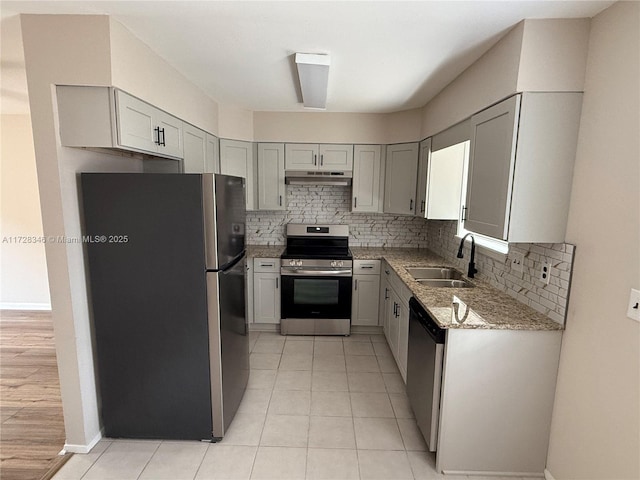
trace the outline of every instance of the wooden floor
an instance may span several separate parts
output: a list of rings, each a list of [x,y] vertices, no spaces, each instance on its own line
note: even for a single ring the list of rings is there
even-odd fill
[[[51,316],[50,312],[23,312],[2,310],[0,317],[0,479],[5,480],[38,480],[47,476],[67,459],[58,455],[64,445],[65,437]]]

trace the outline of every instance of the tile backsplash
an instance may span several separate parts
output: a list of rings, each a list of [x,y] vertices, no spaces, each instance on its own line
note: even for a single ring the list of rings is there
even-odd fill
[[[351,188],[342,186],[311,186],[287,185],[287,211],[278,212],[274,211],[247,212],[247,243],[257,245],[283,245],[285,241],[285,224],[290,223],[349,224],[350,234],[349,243],[353,246],[418,248],[427,248],[427,222],[419,218],[401,215],[352,213],[350,209],[351,201]]]
[[[559,323],[564,325],[568,300],[575,246],[570,244],[561,243],[559,244],[510,244],[509,257],[500,260],[484,254],[476,248],[475,264],[478,271],[476,276],[502,291]],[[457,221],[434,221],[427,221],[428,227],[428,248],[455,265],[462,271],[466,273],[469,260],[470,241],[467,241],[464,250],[465,258],[459,260],[456,256],[460,241],[456,237]],[[543,263],[550,264],[550,278],[548,286],[537,279]],[[523,273],[512,269],[512,257],[516,252],[524,255]]]

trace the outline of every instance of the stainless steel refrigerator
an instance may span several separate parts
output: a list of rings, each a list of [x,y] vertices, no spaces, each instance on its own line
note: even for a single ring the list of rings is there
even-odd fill
[[[81,178],[82,203],[92,323],[102,421],[106,437],[215,440],[223,437],[236,412],[245,390],[249,373],[249,352],[245,305],[245,207],[244,178],[208,174],[82,173]]]

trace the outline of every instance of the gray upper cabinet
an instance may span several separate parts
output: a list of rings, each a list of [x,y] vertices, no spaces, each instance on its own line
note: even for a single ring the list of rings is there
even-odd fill
[[[351,171],[353,167],[353,145],[329,144],[286,144],[285,149],[285,170],[294,170],[345,171]]]
[[[258,147],[257,170],[258,196],[258,210],[286,210],[285,185],[285,148],[283,143],[259,143]]]
[[[224,139],[220,139],[220,168],[222,174],[238,176],[245,178],[246,184],[246,206],[247,210],[255,210],[255,159],[254,144],[250,142]]]
[[[420,142],[417,183],[416,202],[415,215],[417,216],[426,218],[427,196],[427,191],[428,169],[430,161],[431,149],[431,138],[429,138]]]
[[[430,153],[427,172],[426,207],[424,213],[425,218],[437,220],[456,220],[460,217],[462,189],[464,170],[464,164],[467,152],[468,142],[463,142]]]
[[[464,227],[468,230],[511,242],[538,243],[564,243],[565,238],[582,98],[580,93],[532,93],[527,92],[510,98],[473,116],[471,120],[471,138],[464,222]]]
[[[205,173],[220,173],[220,148],[219,139],[215,136],[207,133],[206,144],[205,169]]]
[[[413,215],[416,208],[416,185],[418,161],[418,143],[408,143],[404,144],[387,145],[385,181],[384,208],[384,213],[389,213]]]
[[[380,212],[382,203],[382,193],[380,188],[381,170],[382,165],[381,153],[382,147],[379,145],[354,145],[354,151],[352,193],[352,212]]]
[[[189,124],[185,123],[183,133],[184,154],[183,161],[183,173],[205,173],[207,138],[207,133]]]

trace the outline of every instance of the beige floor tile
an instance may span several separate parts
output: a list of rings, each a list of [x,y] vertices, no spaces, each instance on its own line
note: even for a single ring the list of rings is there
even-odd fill
[[[314,341],[315,336],[311,335],[287,335],[285,336],[284,336],[288,342],[295,341]]]
[[[274,388],[276,390],[311,390],[311,371],[278,371]]]
[[[279,390],[275,390],[272,395],[269,407],[269,414],[274,415],[309,415],[310,411],[311,395],[310,391]]]
[[[352,417],[333,417],[311,416],[310,420],[309,437],[309,448],[339,448],[355,449],[356,447]]]
[[[253,349],[253,353],[272,354],[281,354],[283,351],[285,340],[284,338],[275,338],[263,337],[261,336],[257,341]]]
[[[344,355],[344,350],[342,342],[334,342],[320,341],[316,341],[314,345],[314,355]]]
[[[402,393],[397,394],[388,394],[391,401],[394,413],[396,418],[406,418],[413,419],[414,417],[412,409],[410,405],[409,400],[406,394]]]
[[[312,390],[317,391],[348,391],[347,375],[343,372],[322,372],[314,371],[312,374]]]
[[[273,389],[277,372],[276,370],[257,370],[253,369],[250,372],[247,388],[256,389]]]
[[[199,442],[163,442],[158,448],[140,476],[138,480],[192,480],[194,477],[207,451],[208,444]]]
[[[122,441],[120,442],[113,442],[88,470],[82,479],[91,480],[120,480],[137,479],[147,463],[160,445],[160,442],[136,442]]]
[[[406,451],[427,451],[427,446],[425,440],[414,419],[410,419],[398,418],[397,421]]]
[[[475,480],[481,477],[472,476],[468,477],[464,475],[446,475],[435,472],[435,453],[431,452],[408,451],[407,456],[413,472],[415,480],[468,480]]]
[[[311,404],[311,415],[347,417],[351,417],[352,413],[350,397],[348,392],[334,392],[312,391]]]
[[[250,353],[250,366],[251,370],[257,369],[270,370],[276,370],[279,364],[281,356],[280,354]]]
[[[376,356],[391,357],[392,357],[392,353],[389,347],[386,342],[384,343],[372,343],[373,349],[375,353]]]
[[[259,337],[259,332],[249,332],[249,351],[252,352]]]
[[[359,468],[357,454],[356,450],[343,450],[323,449],[309,448],[307,456],[306,480],[359,480]]]
[[[387,343],[386,338],[384,335],[385,334],[371,334],[370,337],[372,343]]]
[[[394,358],[385,356],[376,356],[377,361],[379,366],[379,370],[384,373],[394,373],[398,374],[400,373]]]
[[[287,339],[284,349],[283,353],[286,355],[313,355],[313,351],[314,343],[312,340],[302,340],[290,341],[290,339]]]
[[[345,362],[345,355],[319,355],[315,354],[313,360],[313,371],[333,371],[344,372],[346,371]]]
[[[345,342],[344,345],[345,355],[374,355],[374,351],[373,346],[370,342]]]
[[[337,342],[342,343],[343,336],[329,335],[319,335],[314,337],[314,341],[319,342]]]
[[[307,448],[268,447],[259,447],[254,464],[251,480],[300,480],[305,478]]]
[[[348,378],[349,392],[386,392],[385,384],[381,373],[366,373],[362,372],[354,373],[347,373]]]
[[[237,413],[232,422],[221,443],[225,445],[257,446],[259,443],[265,420],[266,415],[254,414]]]
[[[352,409],[354,418],[355,417],[388,418],[394,418],[394,413],[388,394],[384,393],[350,393]]]
[[[304,447],[306,447],[308,442],[309,416],[279,415],[268,415],[265,424],[260,442],[260,446]]]
[[[217,444],[211,444],[208,449],[194,480],[246,480],[250,478],[251,472],[257,449],[255,446],[236,446]]]
[[[95,454],[99,454],[104,452],[113,442],[111,439],[103,438],[91,449],[90,453]]]
[[[279,370],[312,370],[312,362],[313,356],[305,354],[283,354],[280,363]],[[301,342],[291,342],[292,344],[297,343],[303,343]]]
[[[384,373],[382,374],[386,389],[388,393],[406,393],[406,387],[402,378],[400,374],[396,373]]]
[[[365,480],[413,480],[413,474],[405,451],[372,451],[360,450],[358,454],[360,473],[360,479]]]
[[[270,389],[246,389],[242,400],[238,408],[238,413],[261,414],[266,414],[268,408],[272,390]]]
[[[55,480],[80,480],[83,476],[100,456],[102,452],[98,453],[80,454],[74,454],[56,474],[54,477]]]
[[[371,336],[367,334],[353,334],[351,335],[343,338],[343,343],[358,343],[362,342],[371,343]]]
[[[395,419],[381,418],[354,418],[354,426],[356,438],[357,449],[374,450],[404,450],[404,445]]]
[[[345,357],[348,372],[379,372],[380,370],[375,356],[364,356],[346,355]]]

